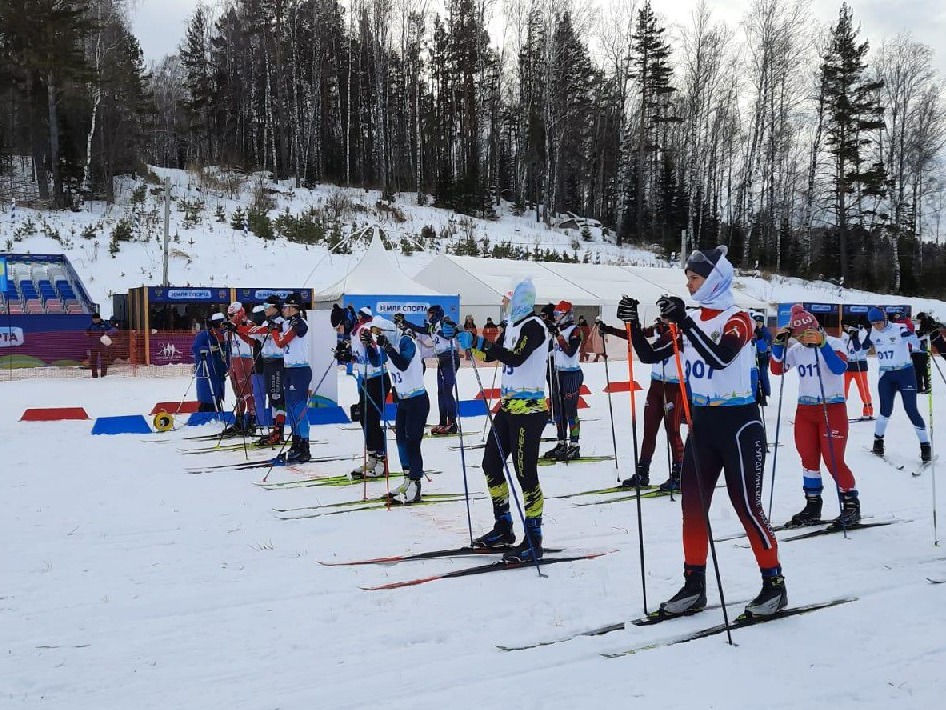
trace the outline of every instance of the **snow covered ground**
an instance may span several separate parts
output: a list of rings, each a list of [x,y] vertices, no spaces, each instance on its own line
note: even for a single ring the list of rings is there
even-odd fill
[[[946,577],[946,555],[932,544],[932,470],[915,479],[868,454],[872,423],[852,423],[848,459],[858,479],[865,517],[903,519],[895,525],[782,544],[781,553],[792,606],[852,596],[853,603],[734,632],[735,647],[723,635],[610,660],[600,654],[636,647],[721,622],[718,609],[648,628],[639,627],[527,651],[503,652],[495,647],[552,639],[643,614],[635,504],[576,505],[606,497],[554,498],[563,494],[612,485],[616,474],[611,462],[540,468],[546,495],[545,544],[574,551],[614,551],[599,559],[548,566],[544,580],[528,568],[385,591],[359,589],[483,563],[481,559],[447,559],[356,567],[328,567],[317,564],[461,545],[470,541],[464,503],[346,513],[292,521],[280,520],[273,510],[361,499],[362,486],[262,489],[259,470],[187,474],[188,466],[243,460],[243,453],[185,454],[203,443],[183,439],[211,428],[150,435],[90,436],[91,422],[19,423],[24,407],[85,406],[92,417],[147,412],[155,401],[180,399],[188,379],[59,380],[2,382],[0,536],[4,540],[0,580],[0,706],[7,708],[404,708],[573,708],[577,707],[882,709],[938,707],[946,690],[943,597],[946,587],[926,580]],[[642,500],[649,609],[678,590],[682,569],[679,505],[667,499]],[[802,505],[800,464],[790,436],[797,377],[786,379],[775,482],[774,523],[783,522]],[[759,588],[753,556],[738,539],[718,543],[722,580],[734,616]],[[583,454],[612,453],[603,364],[586,366],[590,408],[584,411]],[[463,491],[457,438],[425,441],[428,467],[444,470],[424,486],[427,493]],[[335,425],[313,428],[313,456],[362,453],[360,432]],[[477,449],[467,452],[474,534],[492,525]],[[917,441],[899,404],[886,437],[893,456],[912,467],[918,455]],[[614,395],[620,476],[632,469],[628,394]],[[717,538],[738,532],[741,526],[720,490],[711,515]],[[936,423],[946,418],[945,383],[934,373]],[[345,473],[351,461],[304,466],[311,475]],[[466,419],[467,444],[479,442],[484,418]],[[667,472],[661,436],[652,475],[660,481]],[[459,378],[464,399],[477,391],[470,369]],[[343,405],[356,397],[351,379],[340,378]],[[770,436],[776,437],[776,397],[766,416]],[[271,480],[298,478],[300,474],[276,468]],[[772,478],[772,456],[766,466],[766,499]],[[835,512],[837,502],[827,494],[825,516]],[[371,483],[369,496],[384,492],[385,483]],[[710,604],[719,597],[711,581]]]

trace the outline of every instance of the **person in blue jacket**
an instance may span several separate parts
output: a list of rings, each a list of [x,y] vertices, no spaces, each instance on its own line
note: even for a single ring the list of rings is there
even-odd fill
[[[223,347],[223,324],[226,317],[221,313],[215,313],[207,320],[206,329],[200,331],[195,338],[192,347],[192,353],[195,365],[196,389],[200,412],[217,412],[221,411],[228,368]]]
[[[769,376],[769,365],[773,343],[773,339],[769,330],[765,325],[765,315],[759,312],[754,312],[752,316],[755,326],[753,334],[753,342],[755,346],[758,371],[757,402],[762,406],[767,406],[767,400],[771,395],[771,388]]]

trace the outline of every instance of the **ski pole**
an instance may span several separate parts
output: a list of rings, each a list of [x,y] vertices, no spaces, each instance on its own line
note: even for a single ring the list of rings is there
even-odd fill
[[[817,376],[821,398],[821,405],[825,428],[825,434],[828,440],[828,447],[831,464],[832,473],[838,498],[840,511],[839,520],[845,540],[848,537],[847,532],[848,527],[844,518],[843,503],[843,496],[839,485],[837,481],[838,466],[833,442],[834,438],[830,423],[821,371],[819,352],[816,348],[814,355],[814,359],[815,371]],[[847,417],[845,407],[845,418]]]
[[[785,378],[785,372],[783,371],[780,380],[777,410],[776,427],[772,468],[770,495],[768,510],[768,517],[771,519],[774,496],[775,480],[780,437],[780,429]]]
[[[935,468],[936,459],[934,455],[931,459],[930,465],[932,492],[932,516],[934,540],[934,546],[939,546],[937,520],[937,498]],[[930,392],[928,395],[928,403],[930,422],[930,441],[932,450],[933,436],[933,410],[932,387],[932,380],[930,377]],[[939,365],[935,360],[932,351],[930,353],[930,360],[935,366],[940,376],[946,385],[946,379]]]
[[[450,359],[453,370],[454,390],[457,403],[457,407],[456,422],[458,430],[460,442],[460,449],[461,467],[463,475],[464,492],[467,514],[469,535],[471,548],[473,544],[473,537],[469,490],[465,452],[463,427],[459,410],[460,400],[456,362],[458,357],[457,352],[454,348],[454,343],[451,339]],[[484,400],[486,403],[487,411],[489,411],[489,406],[484,394]]]
[[[535,552],[535,544],[525,518],[525,513],[516,490],[515,483],[510,472],[506,454],[503,450],[491,411],[487,407],[487,415],[499,455],[502,461],[507,482],[524,527],[525,534],[536,569],[540,577],[547,577],[541,570],[540,562]],[[475,360],[470,352],[470,360],[479,390],[485,395],[482,383]]]
[[[612,396],[610,384],[609,368],[606,341],[606,334],[601,331],[601,321],[599,320],[596,324],[599,336],[602,342],[605,368],[607,397],[609,406],[609,411],[612,440],[614,456],[614,461],[617,483],[621,482],[619,470],[615,427],[614,420]]]
[[[493,377],[490,392],[495,391],[497,375],[501,368],[501,364],[498,364],[493,370]],[[485,443],[487,428],[489,424],[489,418],[484,423],[484,425],[481,436],[481,443]],[[486,397],[486,393],[484,393],[484,400],[487,405],[487,409],[490,409],[490,399]]]
[[[180,415],[182,408],[190,389],[193,385],[196,380],[197,376],[197,371],[198,365],[195,364],[192,376],[187,386],[178,406],[173,414]],[[173,430],[177,430],[179,428],[174,426]]]
[[[669,418],[668,403],[666,391],[666,361],[661,361],[661,367],[663,378],[661,382],[661,390],[663,405],[662,421],[663,421],[666,438],[666,448],[669,478],[672,480],[672,473],[673,475],[671,448],[670,436],[672,425]],[[670,500],[674,501],[673,486],[671,482],[670,491]],[[646,419],[645,421],[645,431],[646,429]]]
[[[629,391],[633,447],[633,457],[636,505],[639,545],[639,557],[641,573],[643,609],[645,615],[649,613],[647,604],[646,581],[645,551],[641,499],[640,478],[637,474],[639,467],[639,454],[637,440],[637,425],[633,367],[632,326],[631,322],[625,322],[625,327],[627,338],[627,364],[629,379]],[[635,308],[639,302],[634,301]]]
[[[678,329],[676,323],[669,323],[670,327],[674,356],[681,392],[681,399],[684,411],[684,415],[689,429],[687,445],[684,451],[689,450],[691,459],[694,465],[694,470],[698,493],[706,527],[708,540],[718,589],[728,643],[733,646],[730,622],[726,605],[715,543],[713,538],[706,496],[704,491],[699,462],[696,452],[696,437],[688,398],[687,394],[678,338]],[[683,490],[681,473],[681,499]]]

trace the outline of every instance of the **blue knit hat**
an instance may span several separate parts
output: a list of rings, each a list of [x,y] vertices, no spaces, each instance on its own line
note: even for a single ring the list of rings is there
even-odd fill
[[[883,311],[876,307],[871,307],[868,311],[867,318],[870,323],[881,322],[885,321],[886,317]]]

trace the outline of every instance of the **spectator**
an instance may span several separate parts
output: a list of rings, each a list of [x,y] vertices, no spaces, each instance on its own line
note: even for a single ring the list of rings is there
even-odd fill
[[[115,328],[108,322],[103,320],[97,311],[91,315],[91,324],[85,331],[90,340],[90,346],[88,352],[89,360],[93,378],[106,377],[109,354],[109,348],[113,342],[108,334],[114,332]]]
[[[463,330],[470,333],[475,339],[478,335],[478,330],[472,315],[468,314],[465,318],[463,326]]]
[[[483,329],[483,336],[485,340],[491,343],[495,342],[499,333],[499,328],[493,321],[491,317],[488,317]]]
[[[579,316],[577,324],[577,328],[581,331],[582,338],[580,361],[584,362],[588,361],[591,342],[590,344],[591,329],[584,316]]]

